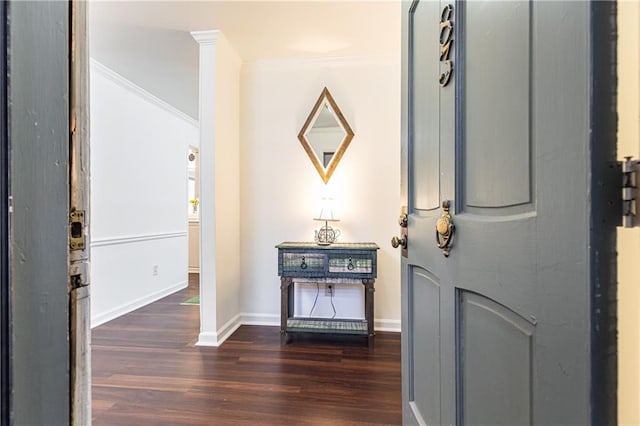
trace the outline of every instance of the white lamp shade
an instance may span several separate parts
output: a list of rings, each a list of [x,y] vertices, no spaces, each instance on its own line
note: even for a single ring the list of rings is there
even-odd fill
[[[322,204],[321,208],[320,213],[314,220],[327,221],[339,221],[339,219],[334,216],[333,205],[333,199],[329,198],[322,198]]]

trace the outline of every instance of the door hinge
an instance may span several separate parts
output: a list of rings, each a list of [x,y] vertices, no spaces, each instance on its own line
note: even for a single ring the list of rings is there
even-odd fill
[[[637,218],[638,212],[637,198],[638,186],[638,170],[640,161],[636,160],[631,157],[625,157],[625,159],[622,163],[622,226],[625,228],[631,228],[640,225]]]

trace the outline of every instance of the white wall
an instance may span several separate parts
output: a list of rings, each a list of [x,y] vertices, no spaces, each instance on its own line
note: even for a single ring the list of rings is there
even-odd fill
[[[198,129],[194,121],[95,61],[91,61],[91,187],[92,327],[100,324],[173,292],[187,285],[187,151],[189,145],[198,146]]]
[[[240,313],[240,271],[244,263],[240,250],[240,177],[239,162],[240,150],[239,146],[240,116],[240,58],[223,35],[217,41],[215,113],[215,169],[216,225],[215,229],[217,273],[217,309],[216,313],[218,328],[234,319]]]
[[[640,228],[630,229],[618,228],[618,276],[619,280],[618,295],[618,324],[619,350],[618,369],[619,373],[618,418],[620,425],[640,425],[640,309],[640,266],[637,261],[640,257]],[[640,157],[640,59],[638,49],[640,45],[640,4],[636,1],[618,1],[618,12],[619,37],[618,48],[618,109],[619,117],[618,154],[620,161],[625,156]]]
[[[277,251],[273,246],[284,241],[313,241],[313,233],[321,224],[312,220],[320,212],[320,200],[323,195],[333,195],[340,220],[336,225],[342,232],[339,240],[345,242],[374,242],[379,245],[375,303],[376,329],[400,329],[400,252],[391,247],[389,239],[400,231],[397,221],[400,210],[400,54],[396,56],[272,61],[250,63],[243,66],[241,82],[241,225],[242,306],[245,324],[255,317],[263,323],[278,323],[280,308],[280,283],[277,273]],[[328,184],[324,185],[299,141],[297,136],[318,97],[326,85],[354,131],[355,136]],[[357,288],[348,289],[338,286],[335,300],[339,316],[362,317],[362,290]],[[309,309],[316,292],[315,285],[307,285],[297,293],[302,295],[300,310],[304,312]],[[316,312],[332,315],[330,299],[321,291]],[[341,303],[338,299],[345,296],[354,302],[350,305]]]

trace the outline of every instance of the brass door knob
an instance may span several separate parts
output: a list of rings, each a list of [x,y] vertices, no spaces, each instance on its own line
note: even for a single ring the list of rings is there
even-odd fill
[[[391,239],[391,244],[394,248],[398,248],[399,246],[406,250],[408,241],[407,240],[406,236],[399,237],[395,236]]]

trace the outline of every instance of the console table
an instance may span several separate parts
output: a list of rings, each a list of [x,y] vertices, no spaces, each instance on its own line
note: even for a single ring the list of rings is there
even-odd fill
[[[362,335],[368,337],[369,344],[373,343],[374,329],[374,284],[377,272],[377,251],[379,247],[374,243],[336,243],[324,246],[315,243],[285,242],[275,246],[278,250],[278,274],[281,278],[281,344],[287,343],[289,333],[301,332],[308,333],[328,333]],[[294,317],[294,282],[349,284],[364,285],[365,320],[300,317]]]

